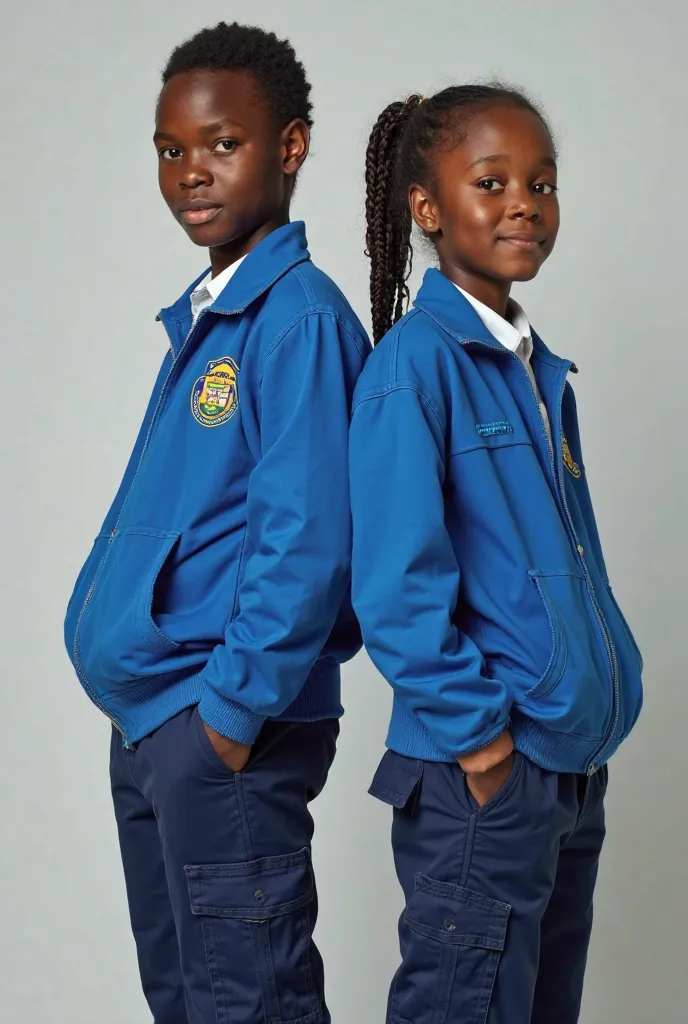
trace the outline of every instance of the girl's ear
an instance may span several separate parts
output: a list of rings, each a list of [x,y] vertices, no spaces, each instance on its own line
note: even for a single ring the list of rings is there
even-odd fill
[[[425,234],[434,234],[440,229],[438,213],[435,201],[425,188],[418,185],[412,185],[409,191],[409,207],[414,221]]]

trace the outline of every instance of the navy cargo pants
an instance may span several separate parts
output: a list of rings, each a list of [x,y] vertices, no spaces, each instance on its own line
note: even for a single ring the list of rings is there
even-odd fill
[[[606,767],[593,777],[545,772],[518,753],[510,779],[489,803],[480,809],[470,794],[459,765],[418,761],[387,751],[377,772],[370,792],[394,807],[393,846],[397,872],[407,903],[400,922],[401,965],[391,986],[387,1024],[574,1024],[578,1021],[592,920],[592,901],[605,829],[603,804],[607,781]]]
[[[339,725],[336,721],[301,724],[267,722],[242,773],[233,774],[215,754],[195,707],[178,715],[131,749],[124,749],[118,733],[112,734],[111,781],[131,919],[144,992],[156,1024],[330,1024],[324,998],[322,962],[311,936],[318,911],[310,853],[313,825],[307,805],[322,789],[334,756]]]

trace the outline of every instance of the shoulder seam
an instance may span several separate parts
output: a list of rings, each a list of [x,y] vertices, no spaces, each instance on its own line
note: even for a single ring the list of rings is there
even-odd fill
[[[332,317],[342,329],[347,336],[354,344],[363,364],[365,360],[365,353],[361,344],[348,323],[342,319],[337,311],[331,308],[325,307],[311,306],[308,310],[304,310],[285,326],[266,353],[261,365],[258,384],[261,385],[266,365],[270,358],[286,337],[298,324],[310,317],[318,317],[325,316]]]
[[[372,400],[385,397],[397,391],[411,391],[416,393],[432,412],[443,432],[447,429],[441,414],[435,403],[422,389],[417,383],[411,380],[402,380],[368,390],[355,401],[352,410],[352,416],[362,404]]]
[[[315,301],[315,293],[305,277],[300,271],[300,264],[297,264],[291,268],[290,273],[293,273],[298,280],[304,292],[305,297],[309,305],[309,310],[311,309]]]

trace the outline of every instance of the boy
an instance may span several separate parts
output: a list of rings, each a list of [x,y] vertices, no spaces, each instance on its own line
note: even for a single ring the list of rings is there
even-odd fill
[[[349,599],[350,533],[347,474],[347,436],[351,395],[369,347],[364,331],[337,287],[310,262],[303,224],[288,222],[295,178],[309,151],[310,87],[289,43],[259,29],[221,23],[200,33],[174,51],[163,74],[155,131],[161,193],[193,242],[210,249],[211,268],[160,316],[171,343],[119,491],[74,589],[65,628],[68,651],[87,694],[112,719],[111,780],[130,909],[143,987],[156,1024],[280,1021],[327,1022],[322,963],[312,940],[317,904],[309,853],[313,827],[307,805],[322,789],[333,758],[340,714],[339,664],[355,655],[360,642]]]

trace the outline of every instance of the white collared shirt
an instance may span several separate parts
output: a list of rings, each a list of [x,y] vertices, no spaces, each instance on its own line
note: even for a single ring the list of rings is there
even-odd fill
[[[226,286],[245,258],[244,256],[232,264],[216,277],[212,278],[212,271],[204,278],[190,295],[191,309],[194,323],[203,310],[209,307],[215,301]]]
[[[530,326],[523,309],[513,300],[509,299],[509,312],[511,320],[507,320],[471,295],[456,285],[458,289],[474,309],[485,326],[500,344],[517,355],[524,366],[532,383],[544,425],[551,445],[552,441],[551,427],[547,410],[539,391],[531,363],[533,344]]]

